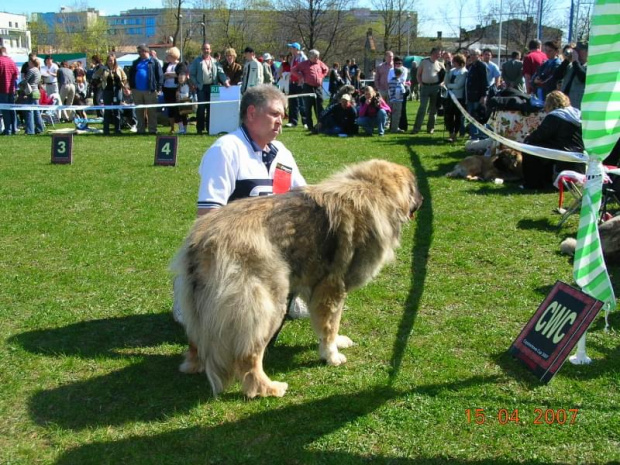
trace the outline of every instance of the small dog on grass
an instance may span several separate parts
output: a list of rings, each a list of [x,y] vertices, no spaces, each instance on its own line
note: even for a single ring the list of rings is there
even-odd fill
[[[503,181],[517,181],[522,179],[522,153],[513,149],[504,148],[495,155],[488,157],[481,155],[472,155],[467,157],[457,164],[453,170],[445,175],[449,178],[464,178],[470,181],[495,181],[499,179]]]

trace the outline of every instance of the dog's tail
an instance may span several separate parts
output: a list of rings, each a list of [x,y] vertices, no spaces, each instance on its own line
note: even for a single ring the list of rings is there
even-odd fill
[[[253,361],[259,364],[262,373],[262,353],[279,326],[286,310],[286,297],[288,293],[288,283],[285,270],[271,269],[265,271],[268,278],[259,277],[246,272],[238,262],[223,254],[214,246],[208,249],[196,250],[187,242],[176,256],[170,268],[177,273],[176,284],[178,288],[176,292],[180,302],[183,322],[190,342],[196,345],[200,370],[192,370],[183,364],[180,370],[186,372],[205,371],[215,396],[226,389],[235,375],[241,376],[251,370]],[[275,290],[270,288],[268,284],[278,282]]]
[[[569,255],[574,255],[575,253],[577,242],[575,238],[566,238],[560,245],[560,249],[561,253]]]
[[[180,316],[179,321],[185,328],[190,344],[194,344],[197,349],[197,357],[188,357],[179,368],[182,373],[195,373],[205,371],[215,397],[226,388],[232,378],[232,372],[224,367],[231,366],[231,360],[224,361],[216,356],[220,363],[215,363],[210,350],[212,335],[208,325],[209,317],[205,314],[209,309],[204,308],[208,303],[208,292],[204,290],[198,293],[196,291],[197,285],[204,289],[204,283],[198,282],[200,278],[191,271],[197,269],[192,264],[192,256],[187,242],[178,252],[172,262],[170,268],[175,275],[174,282],[174,306],[179,309]]]

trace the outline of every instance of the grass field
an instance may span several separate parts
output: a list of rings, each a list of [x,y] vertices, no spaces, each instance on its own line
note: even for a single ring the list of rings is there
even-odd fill
[[[588,354],[595,360],[591,366],[566,365],[548,385],[542,385],[505,352],[557,279],[572,284],[572,261],[557,251],[561,239],[576,232],[576,216],[558,231],[557,192],[525,193],[514,186],[449,180],[443,176],[464,154],[462,144],[444,144],[441,133],[341,139],[307,135],[302,129],[286,130],[280,139],[293,151],[308,182],[317,182],[349,162],[380,157],[412,167],[426,201],[414,221],[406,228],[397,257],[371,284],[348,297],[341,330],[358,344],[347,351],[348,364],[330,368],[318,362],[317,345],[308,321],[289,322],[266,359],[266,371],[273,379],[290,383],[285,398],[245,400],[237,385],[214,401],[205,376],[182,376],[177,370],[185,344],[184,332],[172,319],[169,262],[194,220],[198,163],[213,137],[180,137],[178,167],[153,167],[154,137],[145,136],[75,136],[74,165],[50,165],[50,136],[0,137],[0,335],[0,463],[117,464],[256,464],[555,463],[620,463],[620,317],[610,314],[611,332],[605,334],[602,316],[595,321],[588,336]],[[537,411],[578,409],[574,424],[536,424]],[[504,422],[504,410],[518,413],[519,421]],[[610,268],[613,283],[619,284],[620,268]],[[484,424],[476,424],[475,409],[483,409]]]

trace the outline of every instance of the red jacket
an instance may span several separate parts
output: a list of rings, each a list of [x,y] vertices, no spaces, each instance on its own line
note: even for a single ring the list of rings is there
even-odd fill
[[[10,57],[6,56],[0,56],[0,94],[13,94],[15,90],[15,83],[18,77],[18,72],[17,67],[15,63]]]

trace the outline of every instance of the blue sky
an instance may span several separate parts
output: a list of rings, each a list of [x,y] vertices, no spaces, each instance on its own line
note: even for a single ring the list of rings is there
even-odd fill
[[[19,14],[28,14],[34,12],[58,12],[61,6],[71,6],[79,3],[97,9],[104,14],[117,14],[122,11],[134,8],[157,8],[162,6],[161,1],[155,0],[97,0],[66,1],[58,0],[29,0],[20,2],[16,0],[3,0],[4,5],[0,7],[0,11],[4,11]],[[454,35],[458,21],[456,12],[452,13],[455,9],[450,6],[452,2],[444,0],[440,2],[436,0],[416,0],[416,8],[420,13],[421,22],[419,31],[424,35],[435,35],[440,29],[445,37]],[[544,0],[551,3],[555,13],[564,17],[568,17],[567,11],[570,6],[570,0]],[[463,17],[463,24],[465,28],[475,27],[476,21],[475,16],[471,12],[475,10],[476,0],[469,0],[470,7]],[[501,0],[483,0],[482,3],[500,5]],[[370,0],[363,0],[359,5],[370,4]],[[453,26],[449,28],[446,23],[446,16]]]

